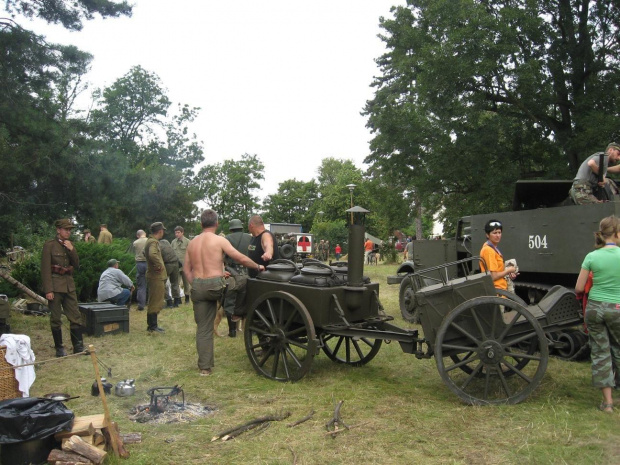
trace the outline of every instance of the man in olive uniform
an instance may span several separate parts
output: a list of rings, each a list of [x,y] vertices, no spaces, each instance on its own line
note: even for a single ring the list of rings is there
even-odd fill
[[[232,321],[232,316],[235,315],[235,310],[239,311],[243,306],[245,299],[246,290],[245,281],[242,277],[247,277],[248,272],[246,267],[245,267],[226,255],[224,258],[225,269],[233,276],[236,285],[233,290],[230,286],[226,292],[223,307],[228,321],[229,331],[229,337],[236,337],[236,321]],[[232,219],[229,224],[230,233],[226,237],[236,250],[246,255],[252,238],[250,234],[243,232],[243,223],[238,219]],[[241,275],[241,279],[235,277]]]
[[[88,243],[95,243],[97,242],[94,236],[93,237],[90,229],[86,229],[83,231],[84,237],[84,241]]]
[[[169,241],[165,239],[160,239],[160,249],[170,283],[171,297],[168,293],[166,297],[167,306],[170,308],[174,307],[178,307],[181,303],[179,284],[179,262],[177,256],[172,247]]]
[[[69,239],[74,226],[69,219],[59,219],[55,223],[57,234],[55,238],[44,242],[41,261],[41,274],[43,290],[50,310],[50,323],[57,357],[63,357],[67,355],[62,342],[62,323],[61,318],[63,311],[70,323],[70,334],[73,347],[73,353],[79,353],[84,351],[83,338],[84,326],[82,314],[79,310],[75,283],[73,277],[73,271],[79,268],[79,259],[76,249]]]
[[[146,259],[144,253],[145,246],[147,241],[146,232],[140,229],[136,234],[137,239],[132,243],[136,265],[136,278],[137,292],[136,297],[138,304],[138,310],[143,311],[146,304],[147,287],[146,278],[146,272],[147,268]]]
[[[108,231],[107,226],[106,224],[101,224],[100,227],[100,233],[98,237],[98,243],[101,244],[112,244],[113,238],[112,234]]]
[[[183,270],[183,265],[185,258],[186,251],[190,241],[184,235],[184,227],[178,226],[174,229],[175,239],[171,243],[173,249],[177,255],[179,263],[179,276],[182,280],[185,297],[185,303],[189,303],[191,288],[191,286],[187,279]]]
[[[151,225],[150,229],[151,233],[146,243],[144,252],[147,264],[147,268],[146,275],[148,290],[147,323],[147,329],[150,333],[157,332],[164,332],[164,330],[158,326],[158,315],[163,307],[165,291],[165,283],[167,279],[167,275],[164,261],[162,257],[159,240],[162,238],[166,229],[162,222],[156,222]]]

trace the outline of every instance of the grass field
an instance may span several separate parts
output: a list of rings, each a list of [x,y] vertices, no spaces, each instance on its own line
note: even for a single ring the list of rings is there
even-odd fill
[[[127,459],[108,458],[110,464],[228,464],[526,464],[620,464],[620,410],[610,415],[597,411],[601,393],[591,387],[589,362],[566,362],[552,357],[541,386],[524,403],[508,406],[474,407],[463,404],[442,382],[433,359],[421,360],[402,352],[397,343],[384,344],[375,359],[363,367],[355,368],[335,364],[322,353],[315,357],[310,374],[297,383],[279,383],[256,375],[247,357],[242,337],[215,339],[216,365],[212,377],[200,377],[196,366],[195,325],[190,304],[176,309],[164,309],[159,319],[166,335],[147,335],[145,312],[130,310],[130,333],[85,339],[95,346],[100,361],[112,368],[112,384],[127,378],[136,378],[137,394],[129,397],[108,396],[111,414],[123,433],[141,432],[143,443],[127,446],[132,456]],[[81,397],[66,403],[78,416],[103,413],[102,400],[89,394],[95,375],[90,357],[71,357],[55,362],[47,317],[12,315],[13,332],[30,335],[37,360],[54,360],[36,367],[37,378],[30,395],[64,392]],[[192,422],[157,425],[130,421],[129,412],[134,405],[148,403],[147,388],[182,385],[186,401],[215,407],[215,414]],[[387,286],[386,276],[395,272],[395,265],[368,266],[364,273],[381,284],[381,300],[388,314],[394,315],[397,326],[414,328],[399,317],[398,286]],[[258,434],[246,433],[233,440],[210,442],[214,434],[256,418],[290,411],[289,419],[275,422]],[[331,438],[324,425],[332,418],[336,402],[343,400],[342,421],[354,427]],[[286,425],[305,416],[313,409],[315,413],[311,420],[292,428]],[[228,333],[223,323],[219,332]]]

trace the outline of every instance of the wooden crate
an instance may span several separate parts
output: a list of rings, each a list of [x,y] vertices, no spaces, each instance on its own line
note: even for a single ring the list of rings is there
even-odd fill
[[[12,365],[7,362],[5,358],[6,352],[6,346],[0,346],[0,401],[13,398],[22,397],[22,394],[19,390],[19,384],[15,377],[15,373]]]

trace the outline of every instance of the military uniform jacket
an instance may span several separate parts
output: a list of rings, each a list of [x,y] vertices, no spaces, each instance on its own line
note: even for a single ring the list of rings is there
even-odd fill
[[[43,248],[41,262],[41,272],[43,291],[44,295],[51,292],[67,293],[76,291],[75,283],[72,274],[67,274],[61,275],[56,273],[52,273],[52,266],[57,265],[63,267],[73,266],[75,272],[79,267],[79,258],[75,247],[71,252],[66,248],[55,238],[45,242]]]
[[[178,260],[177,256],[168,240],[162,238],[159,242],[162,258],[165,264],[177,264]]]
[[[145,254],[147,265],[146,279],[157,279],[165,281],[168,277],[166,271],[164,261],[162,257],[159,241],[150,235],[145,246]]]
[[[175,238],[172,242],[171,245],[177,256],[178,260],[182,263],[184,262],[186,251],[190,241],[184,235],[182,239]]]
[[[98,239],[98,243],[101,244],[112,244],[113,238],[112,234],[107,230],[102,230],[99,235]]]
[[[248,255],[248,248],[253,237],[250,234],[240,231],[238,232],[231,233],[226,236],[227,240],[232,244],[235,249],[245,255]],[[247,270],[244,266],[237,263],[231,258],[225,255],[225,265],[231,267],[237,271],[237,272],[247,274]]]

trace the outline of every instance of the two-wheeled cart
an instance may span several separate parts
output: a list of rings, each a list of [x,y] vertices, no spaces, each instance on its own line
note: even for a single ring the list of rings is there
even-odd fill
[[[489,273],[481,273],[450,280],[450,267],[467,267],[474,257],[419,271],[409,276],[420,313],[423,335],[416,329],[402,329],[390,323],[393,317],[385,314],[379,298],[379,285],[362,276],[363,266],[363,225],[351,224],[349,235],[349,262],[328,265],[316,260],[304,260],[301,266],[286,260],[273,261],[258,277],[248,280],[246,300],[248,304],[244,335],[246,349],[250,362],[259,374],[278,381],[297,381],[309,372],[315,356],[322,350],[333,362],[356,366],[365,365],[375,357],[384,341],[398,341],[404,352],[414,354],[418,359],[434,357],[441,377],[448,387],[468,404],[517,403],[527,398],[540,383],[545,373],[549,357],[549,345],[555,342],[545,335],[579,324],[582,320],[580,307],[573,292],[557,285],[536,305],[528,306],[516,296],[499,296]]]

